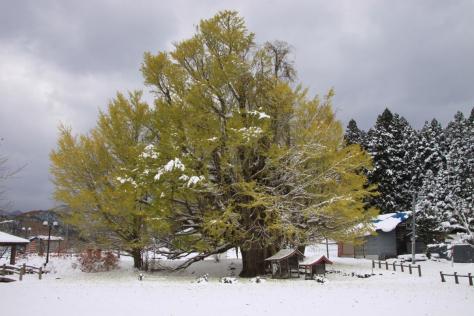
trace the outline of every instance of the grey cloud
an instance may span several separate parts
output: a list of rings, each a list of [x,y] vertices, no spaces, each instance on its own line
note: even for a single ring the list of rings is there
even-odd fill
[[[30,52],[47,60],[51,60],[66,70],[77,72],[116,72],[120,71],[135,72],[139,69],[139,64],[145,49],[153,50],[162,49],[164,44],[170,40],[174,33],[173,26],[177,23],[169,10],[163,10],[158,2],[135,1],[131,2],[111,1],[44,1],[40,4],[36,1],[15,1],[4,5],[0,18],[5,21],[1,28],[0,35],[4,40],[13,41],[22,49]]]
[[[388,5],[379,1],[363,8],[357,15],[333,13],[325,19],[326,26],[305,38],[298,37],[292,42],[295,47],[301,79],[305,83],[311,85],[314,92],[323,91],[331,86],[335,87],[337,96],[335,102],[341,117],[345,122],[352,116],[366,128],[372,125],[376,116],[387,106],[405,116],[418,128],[425,121],[435,116],[445,123],[459,110],[468,111],[474,100],[472,91],[469,87],[474,79],[474,64],[470,56],[474,56],[474,29],[472,25],[474,6],[472,2],[459,2],[455,5],[433,5],[433,2],[392,2]],[[313,29],[312,25],[308,24],[306,29]]]
[[[364,128],[370,127],[379,113],[387,106],[405,116],[417,127],[435,116],[446,124],[457,110],[468,111],[473,104],[474,99],[471,87],[474,77],[474,64],[471,57],[474,53],[474,30],[472,26],[474,3],[467,1],[452,2],[418,1],[402,1],[392,2],[370,1],[352,3],[345,1],[336,1],[328,4],[309,2],[304,5],[291,3],[276,5],[268,9],[254,10],[247,8],[243,10],[252,30],[256,30],[259,40],[279,38],[289,42],[295,47],[296,63],[301,80],[314,93],[323,93],[333,86],[336,90],[335,107],[344,123],[353,116]]]

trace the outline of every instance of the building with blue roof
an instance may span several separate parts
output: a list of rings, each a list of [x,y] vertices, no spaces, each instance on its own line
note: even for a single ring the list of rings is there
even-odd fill
[[[411,229],[407,227],[411,218],[411,212],[398,212],[394,213],[382,214],[373,219],[373,223],[374,234],[367,235],[356,245],[351,243],[341,242],[338,243],[338,256],[343,257],[366,258],[371,259],[382,260],[388,258],[392,258],[402,254],[408,254],[411,250],[411,237],[410,235]],[[424,252],[426,246],[421,242],[417,242],[416,247],[416,252]]]

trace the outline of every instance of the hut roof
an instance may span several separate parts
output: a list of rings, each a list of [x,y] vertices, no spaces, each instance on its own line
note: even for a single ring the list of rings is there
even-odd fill
[[[0,231],[0,245],[22,244],[26,244],[30,242],[26,239]]]
[[[323,263],[329,264],[333,264],[332,263],[328,258],[327,259],[324,255],[320,257],[306,257],[303,261],[299,263],[301,265],[310,266]]]
[[[272,256],[268,258],[265,259],[265,261],[283,260],[295,254],[296,252],[296,254],[301,256],[304,257],[304,256],[301,252],[296,249],[282,249]]]

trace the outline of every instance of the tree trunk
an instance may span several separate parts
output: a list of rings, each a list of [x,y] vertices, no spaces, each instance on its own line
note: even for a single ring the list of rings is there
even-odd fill
[[[143,266],[143,260],[140,248],[135,248],[131,250],[130,253],[132,255],[134,262],[134,268],[141,270]]]
[[[15,262],[16,258],[16,253],[17,247],[16,245],[12,245],[11,248],[10,261],[10,265],[15,265],[16,261]]]
[[[263,248],[256,246],[246,250],[241,249],[242,259],[242,270],[239,277],[254,277],[258,275],[265,275],[265,258],[269,257],[274,251],[274,250],[270,248]]]
[[[304,256],[306,246],[304,245],[299,246],[297,247],[298,251],[300,251]]]

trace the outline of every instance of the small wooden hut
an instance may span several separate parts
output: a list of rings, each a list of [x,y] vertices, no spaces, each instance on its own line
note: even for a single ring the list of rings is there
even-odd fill
[[[10,258],[10,264],[13,265],[15,264],[16,255],[16,251],[18,246],[24,246],[28,244],[29,242],[28,240],[12,235],[0,231],[0,247],[10,247],[11,251]]]
[[[45,253],[47,249],[48,237],[47,235],[39,235],[35,236],[31,236],[29,237],[30,243],[28,250],[29,253],[38,253],[41,257]],[[49,237],[50,245],[50,253],[55,253],[56,251],[59,255],[59,253],[61,249],[61,241],[64,241],[63,237],[57,236],[51,236]]]
[[[365,258],[379,260],[384,260],[388,258],[394,258],[402,254],[410,253],[411,245],[411,238],[409,235],[410,229],[407,227],[411,219],[411,212],[398,212],[394,213],[388,213],[379,215],[372,220],[373,227],[377,234],[376,235],[368,234],[360,239],[361,243],[357,245],[349,242],[338,242],[338,257],[344,257]],[[422,241],[416,241],[416,253],[425,252],[426,246]]]
[[[304,255],[296,249],[282,249],[272,256],[264,260],[269,263],[271,268],[272,278],[286,278],[299,277],[299,261],[303,259]]]
[[[300,267],[304,269],[305,277],[305,279],[313,279],[314,274],[323,274],[323,276],[326,272],[326,264],[332,264],[332,262],[324,256],[320,256],[322,257],[310,257],[306,258],[302,261],[299,264]]]

